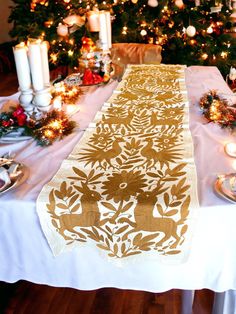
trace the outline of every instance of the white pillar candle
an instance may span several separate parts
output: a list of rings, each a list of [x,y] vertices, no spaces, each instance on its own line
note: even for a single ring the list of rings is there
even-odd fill
[[[101,42],[101,48],[104,50],[108,50],[110,49],[112,44],[111,39],[111,25],[110,12],[108,11],[100,11],[99,18],[100,30],[99,34],[99,38]]]
[[[112,32],[111,23],[111,19],[110,12],[107,12],[106,15],[107,24],[108,40],[108,46],[110,50],[112,46]]]
[[[14,57],[16,66],[16,70],[18,79],[19,86],[21,91],[25,91],[30,89],[31,87],[31,80],[29,63],[27,55],[27,47],[24,43],[20,43],[14,47],[13,48]]]
[[[43,76],[44,84],[45,86],[50,85],[50,74],[49,69],[48,52],[48,43],[45,41],[44,41],[40,44],[41,54],[41,60],[42,64]]]
[[[30,66],[32,78],[33,87],[35,91],[38,91],[43,89],[44,87],[43,70],[41,57],[41,53],[40,42],[36,41],[34,41],[29,43],[29,51],[28,53]]]
[[[93,10],[95,11],[90,11],[87,13],[87,17],[89,29],[92,32],[99,32],[100,30],[99,13],[99,11],[97,11]]]

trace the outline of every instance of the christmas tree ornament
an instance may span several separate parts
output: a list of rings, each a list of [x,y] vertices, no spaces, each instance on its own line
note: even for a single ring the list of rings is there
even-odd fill
[[[196,28],[194,26],[190,25],[189,25],[186,30],[186,34],[190,37],[194,37],[196,33]]]
[[[183,0],[175,0],[175,5],[180,9],[182,9],[184,6]]]
[[[59,24],[57,28],[57,34],[62,37],[66,37],[69,33],[68,28],[66,25],[60,24]]]
[[[147,34],[147,32],[144,28],[142,31],[141,29],[140,35],[142,36],[146,36]]]
[[[97,39],[99,33],[101,42],[100,47],[107,52],[111,44],[111,33],[110,24],[113,24],[112,41],[117,43],[126,42],[152,43],[161,45],[163,62],[168,63],[202,64],[203,62],[202,55],[206,50],[209,56],[203,64],[217,66],[225,78],[231,65],[235,65],[235,58],[236,8],[236,0],[213,0],[209,1],[197,0],[173,0],[169,1],[149,0],[132,0],[128,1],[108,0],[104,1],[80,0],[59,0],[55,1],[35,0],[10,0],[15,4],[11,9],[9,20],[12,26],[10,35],[19,42],[33,36],[43,34],[45,40],[50,42],[50,57],[49,61],[53,68],[60,66],[71,67],[72,72],[77,65],[78,67],[82,36],[89,36],[89,32],[95,32],[92,37]],[[225,5],[220,12],[210,14],[210,7],[220,7],[220,2]],[[96,22],[99,12],[99,19],[102,24],[102,32],[94,21],[90,21],[90,12],[92,10],[91,19],[95,16]],[[106,10],[110,13],[110,17],[104,15],[100,20],[100,14]],[[227,58],[223,60],[219,54],[223,51],[227,52]],[[192,26],[187,33],[181,30],[185,27]],[[182,49],[182,54],[176,55],[176,49]],[[29,9],[32,2],[34,9]],[[192,39],[197,39],[193,45]],[[83,18],[87,17],[85,24]],[[206,44],[204,49],[201,44]],[[195,51],[201,51],[198,55]],[[141,24],[145,21],[146,25]]]
[[[158,5],[158,1],[156,0],[148,0],[148,5],[151,7],[157,7]]]

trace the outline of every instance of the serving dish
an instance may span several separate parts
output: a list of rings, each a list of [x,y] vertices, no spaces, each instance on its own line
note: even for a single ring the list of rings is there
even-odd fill
[[[14,160],[9,160],[9,162],[3,163],[1,164],[0,171],[1,178],[0,179],[0,196],[13,189],[17,187],[21,184],[28,178],[29,174],[29,169],[24,164],[15,162]]]
[[[216,181],[215,182],[214,187],[217,194],[226,199],[234,203],[236,203],[236,173],[231,173],[229,174],[223,175],[219,175]]]

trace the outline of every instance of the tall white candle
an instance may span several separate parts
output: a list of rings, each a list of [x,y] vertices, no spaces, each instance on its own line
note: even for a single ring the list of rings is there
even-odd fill
[[[14,57],[16,66],[16,70],[18,79],[19,86],[21,91],[25,91],[30,89],[31,87],[31,80],[29,63],[27,55],[27,47],[24,43],[20,43],[14,47],[13,48]]]
[[[44,87],[43,70],[41,57],[41,53],[40,42],[36,41],[34,41],[29,43],[29,51],[28,53],[30,66],[32,79],[33,87],[35,91],[38,91],[43,89]]]
[[[40,44],[41,54],[41,60],[42,64],[43,76],[44,84],[45,86],[50,85],[50,74],[49,69],[48,52],[48,43],[45,41],[44,41]]]
[[[112,46],[112,32],[111,23],[111,19],[110,12],[106,12],[106,19],[107,25],[108,41],[108,48],[110,49]]]
[[[100,11],[99,18],[100,30],[99,34],[99,38],[101,42],[101,46],[103,50],[109,50],[110,47],[111,49],[111,25],[110,12],[108,11]]]
[[[87,17],[89,29],[92,32],[99,32],[100,30],[99,13],[99,11],[97,11],[93,10],[95,11],[90,11],[87,13]]]

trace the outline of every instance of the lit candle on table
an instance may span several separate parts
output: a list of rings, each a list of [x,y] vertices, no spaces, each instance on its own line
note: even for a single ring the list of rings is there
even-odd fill
[[[227,155],[231,157],[235,157],[236,159],[236,143],[230,142],[226,144],[225,145],[225,151]]]
[[[25,91],[30,89],[31,87],[31,83],[30,68],[28,59],[27,54],[27,47],[24,43],[20,43],[13,48],[14,57],[16,66],[16,70],[18,79],[19,86],[21,91]]]
[[[63,107],[64,110],[69,117],[73,115],[74,114],[79,111],[79,106],[75,104],[64,104]]]
[[[62,101],[61,96],[58,96],[54,98],[53,103],[53,108],[59,110],[63,109],[62,108]]]
[[[35,91],[43,90],[44,88],[44,84],[43,71],[41,55],[40,41],[34,40],[36,41],[33,41],[29,42],[29,60],[32,78],[33,88],[34,86]]]

